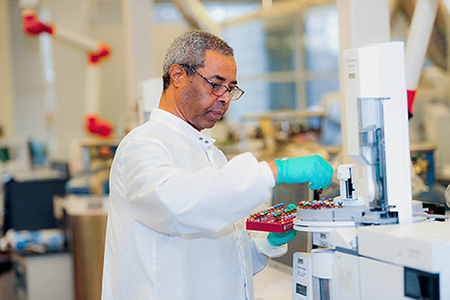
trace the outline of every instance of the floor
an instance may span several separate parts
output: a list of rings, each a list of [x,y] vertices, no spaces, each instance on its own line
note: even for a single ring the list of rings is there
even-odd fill
[[[286,265],[276,262],[270,262],[268,266],[263,271],[256,275],[254,279],[255,291],[255,300],[292,300],[292,268],[286,266]],[[11,270],[0,275],[0,300],[14,300],[14,276]]]
[[[275,261],[271,261],[268,266],[261,272],[254,277],[254,284],[255,300],[292,300],[293,278],[292,271],[292,267],[289,267],[284,264]]]
[[[9,272],[2,273],[0,276],[0,300],[14,300],[14,275],[12,271],[7,271]]]

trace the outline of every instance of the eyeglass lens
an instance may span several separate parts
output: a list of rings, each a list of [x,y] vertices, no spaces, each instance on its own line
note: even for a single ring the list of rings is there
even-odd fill
[[[212,90],[212,93],[217,96],[219,97],[223,95],[224,95],[228,90],[230,94],[230,98],[233,100],[239,99],[243,93],[239,88],[236,88],[229,90],[226,86],[222,85],[215,85]]]

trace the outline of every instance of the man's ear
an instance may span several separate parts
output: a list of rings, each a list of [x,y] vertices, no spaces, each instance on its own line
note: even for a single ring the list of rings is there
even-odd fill
[[[169,69],[169,75],[171,78],[172,83],[175,87],[179,87],[183,82],[183,80],[187,75],[184,68],[177,64],[173,64]]]

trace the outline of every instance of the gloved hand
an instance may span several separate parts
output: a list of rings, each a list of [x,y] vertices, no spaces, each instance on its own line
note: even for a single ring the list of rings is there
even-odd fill
[[[270,232],[267,237],[269,243],[273,246],[277,247],[285,244],[292,240],[296,235],[297,231],[292,229],[292,230],[282,233],[280,233]],[[288,205],[288,209],[296,206],[292,203]]]
[[[270,232],[267,237],[268,242],[273,246],[277,247],[285,244],[289,242],[296,236],[297,232],[298,231],[293,229],[282,233]]]
[[[289,184],[310,182],[309,188],[313,190],[325,189],[328,188],[331,183],[333,173],[333,169],[329,163],[321,157],[317,155],[312,155],[310,156],[291,158],[283,160],[275,160],[276,165],[278,172],[277,184],[284,182]]]

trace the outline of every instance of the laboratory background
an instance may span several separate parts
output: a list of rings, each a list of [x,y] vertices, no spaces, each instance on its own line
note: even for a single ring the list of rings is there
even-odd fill
[[[157,107],[162,90],[162,64],[166,50],[175,37],[188,30],[202,29],[220,36],[234,49],[239,86],[246,91],[242,98],[233,102],[224,118],[206,132],[229,159],[242,152],[251,151],[260,161],[318,154],[334,167],[333,184],[318,197],[333,204],[311,204],[317,197],[305,184],[279,184],[273,190],[272,197],[254,211],[259,212],[280,203],[296,205],[296,217],[290,223],[298,232],[286,255],[272,260],[265,270],[255,276],[255,300],[278,299],[450,299],[450,259],[450,229],[448,221],[450,198],[450,91],[449,61],[450,9],[448,1],[437,0],[68,0],[0,0],[0,226],[0,300],[100,299],[105,230],[108,210],[109,170],[119,142],[131,130],[148,120],[152,107]]]

